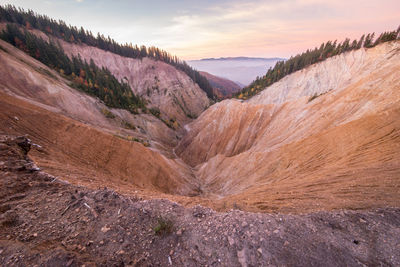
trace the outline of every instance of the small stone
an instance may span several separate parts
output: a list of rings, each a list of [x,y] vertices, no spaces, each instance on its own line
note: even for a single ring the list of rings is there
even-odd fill
[[[177,236],[181,236],[182,235],[182,231],[180,228],[176,233]]]
[[[245,250],[243,249],[244,250],[237,251],[237,254],[238,260],[242,267],[248,266],[247,265]]]
[[[38,236],[38,233],[34,233],[33,236],[36,237]]]
[[[274,230],[273,232],[274,234],[278,234],[279,232],[278,228],[277,230]]]
[[[101,230],[104,234],[105,233],[109,231],[110,229],[110,227],[109,229],[106,225],[102,227]]]
[[[247,222],[243,222],[242,225],[242,227],[246,227],[248,225]]]
[[[257,251],[260,255],[262,255],[262,251],[263,253],[262,248],[258,248]]]
[[[172,265],[172,261],[170,256],[168,256],[168,259],[169,265]]]
[[[118,255],[122,255],[126,253],[125,252],[124,250],[120,250],[119,252],[118,250]]]
[[[285,241],[284,244],[284,246],[288,246],[290,243],[287,241]]]
[[[361,218],[358,220],[362,223],[366,223],[367,221]]]
[[[174,250],[171,250],[169,254],[170,255],[172,256],[174,254]]]

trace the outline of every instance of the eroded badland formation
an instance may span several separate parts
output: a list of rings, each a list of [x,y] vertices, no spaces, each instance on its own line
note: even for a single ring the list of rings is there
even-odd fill
[[[0,41],[0,261],[3,266],[41,265],[46,266],[125,266],[200,266],[317,265],[400,265],[400,41],[390,41],[368,49],[363,48],[335,56],[287,76],[247,101],[229,99],[211,105],[206,93],[183,72],[169,64],[146,57],[142,59],[127,58],[95,47],[56,40],[68,56],[74,55],[108,69],[119,79],[125,79],[135,93],[147,100],[149,106],[159,108],[161,118],[148,113],[133,114],[123,109],[110,108],[97,98],[70,87],[70,80],[5,41]],[[36,30],[29,31],[47,40],[56,38]]]

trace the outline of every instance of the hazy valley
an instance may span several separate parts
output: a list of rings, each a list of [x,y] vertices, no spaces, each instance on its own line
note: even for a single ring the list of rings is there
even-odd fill
[[[232,57],[230,58],[210,58],[198,60],[192,60],[188,61],[188,64],[201,71],[209,72],[210,73],[230,80],[237,83],[239,86],[244,87],[250,83],[258,76],[264,75],[269,68],[274,66],[276,62],[284,59],[280,58],[261,58],[239,57]]]

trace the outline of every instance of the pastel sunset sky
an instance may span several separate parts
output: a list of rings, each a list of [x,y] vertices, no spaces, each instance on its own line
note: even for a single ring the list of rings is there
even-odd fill
[[[284,0],[280,1],[264,0],[241,1],[237,0],[197,0],[170,0],[166,1],[156,0],[112,0],[20,0],[8,1],[0,0],[1,5],[10,4],[37,12],[78,27],[82,26],[96,34],[99,32],[120,42],[159,47],[186,60],[213,57],[245,56],[258,57],[287,57],[319,45],[326,40],[342,40],[346,37],[359,38],[363,33],[388,31],[396,29],[400,23],[400,0],[336,0],[332,1],[312,0]]]

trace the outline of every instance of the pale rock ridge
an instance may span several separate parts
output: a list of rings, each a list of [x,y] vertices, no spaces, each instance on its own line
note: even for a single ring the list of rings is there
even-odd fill
[[[384,69],[392,64],[393,60],[389,60],[394,56],[398,56],[400,46],[399,42],[390,42],[368,50],[364,48],[335,56],[317,64],[314,64],[302,70],[296,72],[275,83],[254,97],[248,100],[249,103],[266,104],[272,103],[277,104],[296,100],[302,97],[322,94],[332,90],[338,92],[347,86],[364,78],[377,69]]]
[[[383,44],[371,49],[354,51],[335,57],[288,76],[265,90],[261,94],[246,102],[227,100],[214,105],[188,126],[190,130],[176,149],[177,154],[193,167],[197,178],[201,181],[203,195],[218,197],[226,197],[250,203],[262,203],[268,198],[265,194],[277,186],[290,190],[303,187],[307,184],[329,183],[335,181],[342,191],[348,182],[360,185],[367,182],[358,179],[367,179],[368,183],[375,184],[374,178],[386,181],[386,185],[376,185],[384,192],[388,184],[394,185],[399,174],[399,122],[397,117],[400,106],[400,41]],[[369,143],[378,144],[383,154],[378,154]],[[320,96],[310,102],[310,97],[315,94]],[[343,180],[343,175],[352,177],[348,180]],[[331,177],[330,181],[324,181],[325,177]],[[394,173],[388,170],[398,168]],[[246,197],[253,195],[251,201]],[[361,162],[358,157],[366,159]]]
[[[65,42],[60,40],[60,43],[67,54],[77,56],[79,55],[88,62],[92,59],[97,66],[108,68],[118,79],[127,81],[134,92],[149,101],[149,107],[158,107],[166,117],[164,119],[176,118],[181,125],[191,120],[188,117],[197,117],[209,106],[209,100],[205,92],[184,73],[176,69],[172,66],[161,61],[157,61],[149,58],[137,59],[123,57],[101,49],[84,45],[78,45]]]
[[[392,90],[398,87],[399,78],[395,71],[399,67],[400,49],[400,42],[393,42],[388,44],[384,44],[367,51],[361,50],[338,56],[288,76],[270,87],[265,89],[262,93],[243,103],[237,100],[225,100],[211,107],[196,121],[189,124],[190,130],[176,150],[180,154],[192,155],[188,157],[183,156],[191,165],[195,165],[202,161],[192,159],[198,154],[203,161],[217,154],[221,153],[227,156],[231,156],[249,148],[262,140],[268,139],[267,143],[255,150],[266,151],[312,134],[362,117],[368,114],[373,114],[391,107],[398,102],[397,92]],[[212,137],[216,142],[205,142],[206,147],[197,147],[196,142],[202,142]],[[353,75],[346,75],[338,71],[342,67]],[[309,103],[309,98],[315,94],[322,95]],[[235,135],[244,135],[246,138],[240,138]],[[328,69],[331,64],[334,70]],[[320,86],[326,82],[328,86]],[[379,85],[380,90],[375,89]]]

